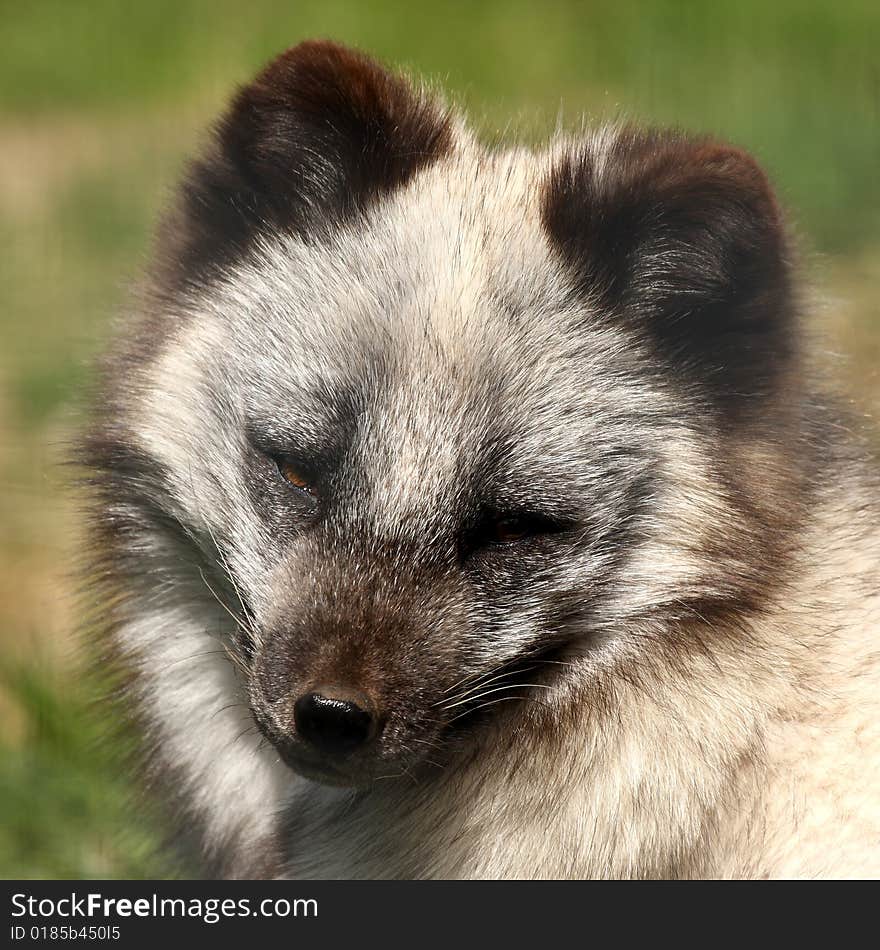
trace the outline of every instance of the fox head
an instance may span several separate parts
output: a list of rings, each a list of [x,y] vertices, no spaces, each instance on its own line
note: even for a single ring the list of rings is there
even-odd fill
[[[758,610],[797,510],[781,504],[792,478],[788,455],[798,351],[783,221],[768,182],[752,158],[732,146],[676,133],[607,128],[539,150],[483,148],[446,106],[356,51],[312,41],[283,53],[235,97],[204,156],[192,165],[160,232],[139,320],[108,359],[107,386],[87,450],[95,479],[103,563],[129,619],[145,604],[172,604],[160,636],[200,616],[227,655],[253,722],[292,769],[323,782],[356,786],[435,764],[491,723],[514,735],[519,716],[550,730],[575,691],[612,682],[622,662],[632,672],[654,652],[673,648],[676,621]],[[129,638],[125,647],[139,663],[147,649]]]

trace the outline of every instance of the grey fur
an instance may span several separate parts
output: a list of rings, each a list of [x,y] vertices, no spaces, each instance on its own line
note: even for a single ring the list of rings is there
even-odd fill
[[[813,387],[795,319],[783,326],[781,350],[753,357],[775,361],[771,387],[734,406],[712,388],[723,367],[695,370],[702,354],[663,351],[602,286],[584,286],[547,225],[548,180],[565,156],[580,155],[610,194],[626,130],[604,129],[539,150],[486,151],[458,124],[452,146],[350,218],[286,232],[270,223],[219,271],[183,287],[155,272],[137,331],[126,331],[108,362],[107,398],[87,448],[95,474],[96,546],[110,604],[107,633],[133,673],[133,690],[157,765],[180,791],[179,820],[195,828],[209,872],[228,875],[520,877],[875,874],[878,824],[876,726],[869,725],[877,694],[877,485],[865,451]],[[340,789],[299,777],[280,761],[277,749],[292,741],[291,702],[309,683],[344,677],[376,696],[388,719],[377,746],[354,760]],[[662,244],[647,251],[639,278],[660,300],[694,249]],[[854,789],[827,742],[864,726],[869,763]],[[280,480],[271,458],[281,453],[307,463],[320,490],[315,511]],[[508,511],[540,517],[532,536],[505,546],[485,542],[484,527]],[[774,247],[770,268],[788,286],[788,252]],[[739,152],[721,180],[743,173]],[[826,842],[846,839],[835,859]]]

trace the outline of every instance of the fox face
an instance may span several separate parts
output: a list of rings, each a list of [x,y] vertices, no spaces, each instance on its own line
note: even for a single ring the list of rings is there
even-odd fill
[[[623,655],[636,665],[665,648],[662,619],[748,612],[760,600],[798,511],[776,503],[793,478],[784,440],[797,359],[784,227],[766,178],[750,158],[732,147],[673,134],[611,128],[537,152],[485,150],[449,111],[363,56],[328,43],[305,43],[282,55],[236,97],[207,154],[194,164],[160,233],[142,326],[109,360],[107,395],[89,446],[112,576],[127,602],[163,600],[185,617],[204,616],[228,657],[255,725],[292,770],[323,783],[359,786],[438,765],[469,747],[468,738],[491,722],[512,743],[519,715],[552,729],[571,682],[609,684]]]

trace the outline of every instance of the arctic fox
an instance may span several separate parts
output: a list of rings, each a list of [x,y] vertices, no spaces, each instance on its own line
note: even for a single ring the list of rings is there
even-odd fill
[[[712,139],[618,125],[551,141],[544,149],[485,148],[443,102],[360,53],[325,41],[292,47],[237,94],[162,225],[136,312],[108,356],[86,456],[92,475],[93,552],[108,645],[122,664],[150,755],[143,773],[157,777],[181,828],[197,841],[206,874],[229,876],[471,878],[864,876],[880,874],[880,483],[866,447],[818,382],[805,341],[786,225],[765,174],[745,152]]]

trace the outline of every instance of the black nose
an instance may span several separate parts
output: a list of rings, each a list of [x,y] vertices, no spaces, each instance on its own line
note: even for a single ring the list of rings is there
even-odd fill
[[[300,737],[315,749],[326,755],[344,756],[367,743],[374,735],[377,717],[369,710],[369,702],[362,696],[335,690],[309,693],[300,697],[294,705],[295,724]]]

